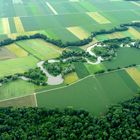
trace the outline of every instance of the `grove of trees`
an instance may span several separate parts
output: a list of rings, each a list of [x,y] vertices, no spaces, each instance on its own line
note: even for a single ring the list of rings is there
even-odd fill
[[[131,99],[120,104],[115,105],[109,108],[107,112],[104,115],[96,116],[86,111],[82,110],[75,110],[68,108],[61,110],[57,109],[35,108],[14,108],[10,107],[6,108],[0,108],[0,139],[3,140],[140,140],[140,95]]]

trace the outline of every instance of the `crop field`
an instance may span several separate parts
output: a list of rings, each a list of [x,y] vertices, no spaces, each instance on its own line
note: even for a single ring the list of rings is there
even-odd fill
[[[131,68],[127,69],[127,71],[128,73],[137,84],[139,87],[140,85],[140,71],[136,68]]]
[[[93,74],[99,71],[104,70],[105,70],[105,68],[103,64],[94,65],[86,64],[85,65],[90,74]]]
[[[21,33],[33,31],[39,31],[41,30],[51,38],[60,39],[64,41],[75,41],[81,39],[89,34],[93,31],[97,31],[101,29],[109,29],[122,23],[125,23],[133,21],[138,21],[140,18],[140,9],[139,2],[130,2],[115,0],[116,1],[106,0],[99,0],[101,1],[93,0],[78,0],[74,1],[70,0],[59,0],[59,2],[56,0],[27,0],[29,1],[23,0],[7,0],[9,1],[0,0],[1,5],[0,6],[0,34],[9,36],[12,33]],[[77,33],[81,31],[82,29],[82,35],[78,37]],[[73,30],[73,27],[77,27],[77,28]],[[132,31],[134,34],[136,33]]]
[[[72,72],[74,73],[67,74],[64,78],[65,85],[66,84],[71,84],[79,80],[79,79],[76,72]]]
[[[7,46],[6,47],[6,48],[16,55],[18,57],[24,57],[28,56],[28,52],[27,52],[17,45],[16,44],[12,44]]]
[[[75,70],[77,74],[80,79],[85,77],[89,75],[89,73],[87,69],[83,63],[78,62],[78,63],[73,64],[75,65]]]
[[[16,80],[18,81],[11,82],[7,84],[3,85],[5,86],[0,87],[0,100],[2,100],[12,98],[18,97],[22,96],[29,95],[35,92],[35,89],[38,87],[33,84],[22,80]]]
[[[112,69],[120,67],[121,68],[126,67],[124,66],[128,66],[132,64],[138,64],[136,65],[140,64],[140,50],[139,50],[135,48],[121,48],[118,50],[118,54],[116,58],[110,61],[103,62],[104,66],[108,69]]]
[[[83,80],[77,83],[67,87],[46,92],[37,94],[37,98],[38,106],[41,107],[53,108],[57,107],[62,108],[68,107],[79,108],[85,109],[96,114],[98,114],[107,109],[107,107],[118,102],[128,99],[135,95],[136,92],[140,89],[130,76],[124,71],[118,71],[120,72],[115,72],[94,77],[95,76],[90,76]]]
[[[16,55],[7,49],[5,48],[0,48],[0,60],[4,60],[9,59],[16,58]]]
[[[134,64],[140,65],[140,51],[135,48],[124,47],[118,49],[117,57],[116,57],[111,61],[106,61],[97,65],[80,62],[74,62],[75,72],[65,75],[63,84],[58,85],[36,86],[36,85],[23,80],[19,80],[0,85],[0,106],[8,106],[12,105],[17,107],[24,106],[35,106],[51,108],[60,107],[60,108],[71,107],[77,109],[81,108],[87,110],[96,114],[100,114],[108,108],[111,104],[115,104],[122,101],[130,98],[140,91],[140,67],[130,68],[128,69],[124,67]],[[108,30],[118,26],[124,23],[128,23],[136,21],[140,21],[140,2],[133,2],[121,0],[45,0],[0,0],[0,26],[0,41],[9,38],[16,39],[17,36],[28,35],[32,35],[38,33],[44,34],[52,39],[59,39],[64,42],[68,42],[82,40],[90,36],[92,32],[102,30]],[[0,78],[18,73],[22,73],[36,67],[38,62],[56,58],[62,53],[63,49],[39,39],[29,39],[31,40],[17,41],[10,45],[4,46],[0,48]],[[121,32],[116,32],[111,34],[97,35],[90,44],[81,47],[71,46],[67,49],[76,50],[86,49],[95,42],[109,39],[129,37],[136,39],[140,39],[140,28],[136,27],[129,27],[129,30]],[[100,74],[94,74],[97,72],[109,69],[115,69],[119,67],[124,69],[108,72],[110,71]]]
[[[18,45],[29,53],[33,55],[37,58],[43,60],[45,60],[57,57],[61,54],[62,49],[61,49],[56,46],[49,43],[47,43],[41,40],[37,39],[35,40],[31,40],[21,41],[17,42],[17,46]]]
[[[3,76],[11,75],[17,73],[22,73],[28,70],[28,69],[36,67],[36,62],[37,64],[38,60],[32,56],[29,56],[25,57],[11,59],[8,59],[3,61],[2,59],[0,62],[0,77],[5,77]]]
[[[11,99],[7,100],[9,99],[2,101],[0,101],[0,106],[3,107],[11,106],[18,107],[36,107],[35,100],[35,96],[33,95],[28,95],[24,97],[15,98]]]

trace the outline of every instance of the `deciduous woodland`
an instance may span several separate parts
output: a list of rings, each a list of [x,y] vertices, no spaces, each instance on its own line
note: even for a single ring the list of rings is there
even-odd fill
[[[10,108],[12,107],[6,108],[0,108],[0,139],[5,140],[16,139],[27,140],[38,140],[36,139],[45,140],[47,139],[52,140],[56,139],[71,140],[91,140],[96,139],[113,140],[126,139],[130,140],[135,139],[139,140],[140,138],[140,95],[134,98],[117,105],[115,105],[109,108],[108,112],[100,116],[95,116],[86,111],[82,110],[75,110],[68,108],[64,110],[55,109],[51,110],[47,110],[46,108]]]

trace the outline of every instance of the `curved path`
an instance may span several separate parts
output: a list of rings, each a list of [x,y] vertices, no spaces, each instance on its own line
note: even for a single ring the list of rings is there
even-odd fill
[[[87,52],[92,56],[96,57],[97,59],[97,61],[95,62],[93,62],[86,58],[87,63],[92,65],[96,65],[101,63],[103,60],[104,59],[100,56],[98,56],[91,50],[98,45],[99,46],[101,46],[97,44],[97,43],[87,48],[86,52]]]
[[[50,74],[49,73],[46,69],[45,70],[43,66],[44,62],[45,61],[42,61],[37,63],[37,68],[38,66],[41,70],[46,76],[47,78],[48,76],[48,79],[47,84],[50,85],[58,85],[63,83],[64,79],[63,79],[61,74],[55,77],[56,76],[53,76]]]

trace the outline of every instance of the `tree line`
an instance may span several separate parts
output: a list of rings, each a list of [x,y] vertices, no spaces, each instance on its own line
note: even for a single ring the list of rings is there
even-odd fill
[[[74,110],[70,108],[67,108],[63,110],[56,109],[36,108],[14,108],[10,107],[4,108],[0,108],[0,139],[3,140],[61,140],[140,140],[140,95],[133,98],[120,104],[109,107],[108,111],[104,115],[96,116],[86,111],[82,110]]]
[[[77,41],[73,42],[70,42],[68,41],[64,43],[60,40],[58,40],[52,39],[47,36],[43,34],[37,33],[37,34],[26,36],[28,35],[20,36],[19,36],[15,39],[11,39],[9,38],[2,41],[0,41],[0,47],[11,44],[17,41],[23,40],[34,39],[42,39],[47,42],[51,43],[59,47],[63,48],[71,46],[82,46],[90,43],[91,41],[92,43],[93,38],[97,36],[97,35],[110,34],[116,32],[118,32],[127,31],[129,26],[140,27],[140,22],[131,22],[133,23],[122,24],[118,27],[115,27],[109,30],[105,30],[105,29],[99,31],[91,32],[91,35],[89,37],[82,40]]]

